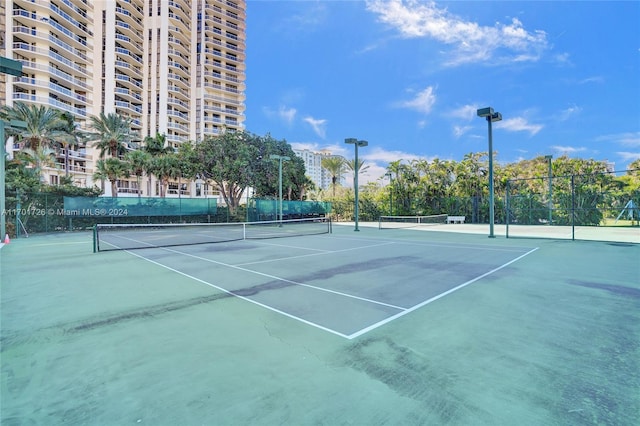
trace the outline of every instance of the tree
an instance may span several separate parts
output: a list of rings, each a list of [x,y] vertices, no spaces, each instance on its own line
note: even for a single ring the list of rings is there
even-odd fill
[[[225,132],[219,136],[207,137],[196,146],[195,155],[198,160],[198,168],[197,173],[214,181],[229,210],[233,215],[239,205],[243,190],[252,184],[254,171],[259,166],[258,162],[263,159],[258,148],[251,134],[243,132]]]
[[[150,167],[151,159],[152,159],[151,155],[147,152],[139,150],[135,150],[133,151],[129,151],[125,156],[125,161],[129,162],[130,168],[130,172],[136,176],[138,197],[141,197],[142,191],[140,186],[141,182],[141,178],[143,174],[148,172]]]
[[[45,148],[52,148],[56,139],[60,133],[59,129],[64,123],[61,117],[59,110],[51,108],[47,106],[29,105],[21,102],[16,102],[12,107],[4,106],[0,111],[0,119],[10,123],[11,120],[23,121],[27,125],[24,128],[20,127],[5,126],[5,130],[8,135],[16,136],[21,141],[25,141],[25,147],[33,150],[37,152],[41,146]]]
[[[156,133],[154,137],[149,136],[145,137],[144,141],[143,150],[153,156],[169,153],[174,151],[173,147],[167,145],[166,138],[165,134]]]
[[[361,173],[369,169],[369,165],[365,165],[365,161],[360,158],[358,160],[358,164],[356,166],[355,162],[355,159],[353,159],[349,160],[344,163],[347,169],[349,170],[355,174],[356,172]]]
[[[180,177],[182,173],[180,161],[176,153],[167,153],[156,156],[151,159],[149,170],[159,178],[160,182],[160,196],[165,197],[168,189],[169,181],[172,179],[176,179]]]
[[[345,161],[343,157],[337,156],[323,157],[321,161],[321,166],[328,172],[331,178],[331,184],[333,196],[335,197],[335,190],[337,185],[339,185],[343,175],[345,167]]]
[[[206,138],[194,148],[197,167],[195,173],[201,177],[214,181],[231,214],[235,213],[245,189],[249,187],[253,187],[257,196],[278,196],[278,167],[274,167],[275,161],[270,159],[271,155],[289,156],[290,161],[283,161],[283,191],[285,187],[290,198],[299,197],[306,187],[304,161],[295,155],[290,145],[283,140],[275,140],[269,135],[262,137],[254,135],[248,132],[226,132],[218,136]]]
[[[69,176],[69,150],[79,146],[83,137],[82,132],[77,128],[74,117],[71,113],[65,112],[60,113],[61,122],[57,130],[60,132],[54,136],[56,142],[64,149],[65,153],[64,167],[65,171],[65,176]]]
[[[130,171],[128,163],[117,158],[107,158],[106,160],[102,159],[97,161],[96,166],[96,170],[94,174],[94,179],[105,180],[109,180],[111,185],[111,196],[115,198],[117,197],[117,180],[120,178],[129,176]]]
[[[394,209],[398,215],[414,214],[413,210],[412,201],[418,180],[417,174],[410,165],[402,163],[403,160],[397,160],[389,163],[386,171],[395,176],[392,186],[392,190],[394,202]]]
[[[100,150],[100,158],[103,159],[108,154],[114,158],[124,154],[131,142],[136,138],[136,134],[131,130],[131,120],[114,113],[105,114],[101,112],[98,116],[94,116],[90,117],[90,127],[95,131],[87,135],[87,140],[95,142],[93,146]]]
[[[50,148],[40,146],[36,149],[26,148],[16,154],[16,161],[20,162],[33,170],[34,175],[37,176],[39,181],[44,184],[43,169],[45,167],[51,167],[55,166],[55,151]]]

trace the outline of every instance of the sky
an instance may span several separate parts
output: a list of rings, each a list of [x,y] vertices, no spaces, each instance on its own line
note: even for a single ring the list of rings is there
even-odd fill
[[[477,109],[490,106],[504,118],[493,124],[493,149],[497,163],[505,164],[547,155],[603,160],[614,163],[615,170],[625,170],[629,163],[640,158],[640,1],[399,1],[277,1],[247,0],[246,101],[246,131],[283,139],[298,149],[327,150],[352,160],[355,146],[345,144],[346,137],[369,141],[358,153],[368,167],[359,182],[380,180],[390,161],[419,159],[462,160],[467,153],[488,151],[488,126],[485,119],[477,117]]]

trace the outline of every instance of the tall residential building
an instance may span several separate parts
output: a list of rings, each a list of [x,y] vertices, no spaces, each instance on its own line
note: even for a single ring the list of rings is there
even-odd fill
[[[6,77],[6,104],[11,105],[17,101],[54,107],[71,114],[80,127],[87,128],[89,116],[114,113],[130,118],[141,139],[160,133],[175,147],[186,141],[200,141],[207,135],[218,135],[223,129],[242,130],[244,120],[245,78],[246,0],[37,0],[2,0],[6,11],[1,23],[7,28],[1,55],[23,62],[23,76],[19,78]],[[78,183],[91,186],[97,154],[91,147],[82,147],[71,151],[73,177]],[[157,184],[148,181],[143,195],[157,195]],[[63,171],[51,169],[47,171],[52,184]],[[136,183],[123,181],[119,183],[123,193],[132,192],[128,185]]]
[[[306,170],[306,174],[314,183],[318,189],[328,189],[331,184],[331,177],[327,170],[322,167],[322,159],[329,157],[336,157],[336,155],[332,155],[331,152],[324,150],[317,152],[312,151],[308,149],[292,149],[296,155],[304,160]],[[344,185],[345,181],[343,177],[340,183]]]

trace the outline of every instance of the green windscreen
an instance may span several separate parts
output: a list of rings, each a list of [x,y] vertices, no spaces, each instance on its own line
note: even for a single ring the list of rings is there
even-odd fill
[[[64,212],[66,216],[92,217],[101,216],[110,217],[165,216],[216,215],[217,199],[213,198],[200,199],[178,198],[125,197],[118,198],[106,197],[64,197]]]
[[[313,201],[300,201],[282,200],[282,214],[284,219],[295,219],[315,217],[328,215],[331,211],[331,203],[327,202]],[[276,199],[251,199],[249,206],[249,219],[253,221],[268,220],[274,220],[279,219],[280,207],[280,202]]]

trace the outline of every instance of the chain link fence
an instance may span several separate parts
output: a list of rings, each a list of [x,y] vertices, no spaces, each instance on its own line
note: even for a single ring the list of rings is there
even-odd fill
[[[630,193],[614,186],[613,183],[614,173],[598,173],[598,174],[562,176],[512,180],[507,183],[506,200],[506,224],[521,225],[592,226],[638,226],[640,219],[640,190]],[[546,188],[541,190],[533,188]]]

